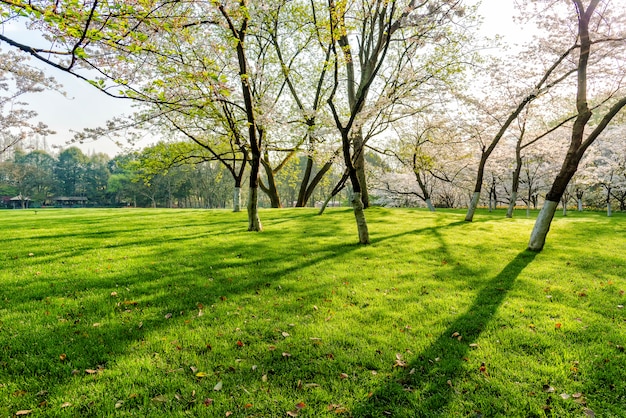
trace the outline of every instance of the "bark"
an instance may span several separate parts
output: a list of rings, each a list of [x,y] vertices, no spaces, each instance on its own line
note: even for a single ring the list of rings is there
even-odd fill
[[[235,188],[234,186],[233,201],[233,212],[240,212],[241,210],[241,188],[236,186]]]
[[[612,210],[611,203],[609,200],[607,203],[607,217],[611,217],[612,215]]]
[[[583,204],[582,199],[578,198],[577,201],[577,210],[580,212],[584,211],[583,210]]]
[[[528,250],[538,252],[542,250],[545,244],[546,237],[548,233],[559,201],[546,200],[538,216],[531,234]]]
[[[517,190],[513,190],[511,194],[506,216],[508,218],[512,218],[514,209],[517,199]]]
[[[365,209],[366,209],[370,206],[369,195],[367,185],[365,170],[365,160],[364,143],[361,130],[359,127],[353,139],[353,146],[355,151],[354,160],[354,165],[361,188],[361,200]]]
[[[271,206],[273,208],[282,208],[282,204],[279,197],[277,188],[276,183],[274,172],[269,163],[266,157],[260,160],[265,170],[268,183],[266,187],[261,181],[260,187],[266,195],[270,198]]]
[[[465,220],[466,221],[471,222],[472,220],[480,198],[480,191],[475,191],[470,202]]]
[[[321,181],[324,175],[329,171],[333,164],[333,159],[327,161],[324,165],[313,178],[314,179],[310,180],[310,173],[303,178],[300,189],[297,202],[295,207],[305,207],[307,203],[311,197],[315,189]],[[309,170],[309,161],[312,167],[313,164],[313,160],[309,158],[307,162],[307,170]]]
[[[435,209],[430,198],[426,198],[425,201],[426,204],[429,211],[434,212],[435,210]]]
[[[368,229],[365,217],[363,204],[361,200],[361,193],[357,192],[354,192],[352,200],[352,204],[358,231],[359,239],[359,244],[369,244],[370,242]]]
[[[248,231],[262,232],[262,225],[258,213],[258,188],[254,187],[250,187],[249,192],[249,196],[247,208],[249,224]]]

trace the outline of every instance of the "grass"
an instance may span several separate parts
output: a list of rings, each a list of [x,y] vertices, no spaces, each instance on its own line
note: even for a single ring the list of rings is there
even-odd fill
[[[21,413],[39,417],[93,416],[296,417],[538,416],[624,416],[626,404],[626,306],[626,216],[574,212],[555,220],[543,253],[524,252],[533,222],[520,212],[517,218],[505,219],[503,213],[479,212],[473,223],[463,222],[463,211],[428,212],[420,210],[373,209],[366,211],[373,244],[358,247],[352,212],[337,208],[318,218],[312,209],[267,210],[261,212],[265,233],[246,233],[246,215],[219,210],[110,210],[0,211],[0,418]]]

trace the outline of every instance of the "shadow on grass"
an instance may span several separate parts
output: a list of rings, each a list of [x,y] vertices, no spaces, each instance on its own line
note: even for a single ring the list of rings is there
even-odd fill
[[[416,356],[416,360],[409,363],[406,368],[399,368],[395,376],[384,385],[380,387],[365,401],[354,408],[353,415],[357,417],[391,416],[400,417],[434,416],[444,414],[447,406],[455,396],[454,383],[464,364],[464,358],[470,349],[470,344],[475,343],[502,303],[518,277],[525,267],[529,265],[536,256],[534,252],[524,251],[516,256],[499,274],[490,280],[478,294],[474,302],[464,314],[458,316],[432,344]],[[455,335],[462,335],[462,340],[457,342]]]

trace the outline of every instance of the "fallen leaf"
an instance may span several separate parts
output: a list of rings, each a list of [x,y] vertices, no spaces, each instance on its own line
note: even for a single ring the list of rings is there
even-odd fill
[[[122,406],[124,402],[120,400],[121,401],[117,401],[115,405],[115,408],[118,409],[121,407],[122,407]]]
[[[292,417],[297,417],[299,412],[298,410],[295,410],[291,411],[287,411],[286,414],[287,416]]]
[[[458,332],[454,332],[451,336],[451,338],[456,338],[460,336],[460,333]]]
[[[264,382],[267,382],[268,378],[267,375],[263,375],[261,379],[263,383]]]
[[[308,388],[312,388],[319,387],[320,385],[316,383],[307,383],[309,384],[305,384],[304,387]]]
[[[91,326],[96,327],[100,327],[101,325],[101,323],[95,323]]]
[[[563,393],[559,396],[563,399],[566,400],[570,398],[571,396],[571,395],[564,393]]]
[[[167,402],[167,398],[163,395],[158,395],[151,399],[151,401],[157,403],[163,403]]]
[[[238,345],[236,346],[243,347],[244,345],[244,343],[242,341],[238,340],[236,344]]]
[[[72,404],[69,402],[65,402],[59,407],[64,408],[66,408],[71,406]]]
[[[349,378],[349,375],[345,373],[341,373],[340,376],[341,379],[345,379]]]
[[[194,375],[197,377],[201,377],[200,378],[208,376],[208,373],[204,372],[198,372]]]
[[[198,369],[194,366],[190,366],[190,369],[194,374],[198,372]]]
[[[113,297],[117,297],[118,295],[119,294],[115,291],[114,291],[110,293],[110,296]]]
[[[63,354],[60,354],[59,357],[60,361],[62,361],[62,362],[67,360],[67,356],[64,352]]]
[[[479,346],[479,344],[477,343],[473,343],[469,344],[469,347],[472,348],[478,348]]]
[[[281,333],[284,338],[285,336],[285,338],[290,336],[290,334],[286,332],[283,332]]]
[[[31,410],[20,410],[15,413],[16,416],[22,416],[30,414],[33,411]]]
[[[253,405],[252,403],[248,403],[244,405],[245,410],[246,409],[248,409],[254,406]]]
[[[547,384],[546,384],[544,385],[543,386],[543,391],[547,393],[551,393],[555,392],[555,388]]]
[[[172,317],[172,313],[168,313],[165,315],[165,319],[170,319]]]
[[[572,397],[576,399],[581,398],[583,396],[582,393],[574,393],[576,394],[572,394]]]
[[[298,409],[302,409],[306,407],[306,404],[303,402],[298,402],[300,403],[296,404],[296,408]]]
[[[228,417],[232,415],[234,413],[230,411],[227,411],[225,414],[226,417]]]
[[[292,356],[291,355],[291,354],[287,352],[283,352],[282,355],[282,356],[287,358]]]
[[[222,381],[218,381],[214,387],[213,390],[215,391],[219,391],[221,390],[223,385]]]
[[[25,390],[19,390],[14,392],[11,394],[15,397],[19,397],[23,396],[28,392]]]
[[[591,418],[595,417],[595,413],[590,409],[589,408],[585,408],[583,411],[586,417],[590,417]]]
[[[213,403],[213,399],[209,398],[206,398],[203,402],[203,403],[205,406],[209,406]]]
[[[555,327],[556,329],[560,329],[562,325],[561,323],[555,323]]]
[[[86,369],[85,372],[87,374],[95,374],[99,371],[92,369]]]

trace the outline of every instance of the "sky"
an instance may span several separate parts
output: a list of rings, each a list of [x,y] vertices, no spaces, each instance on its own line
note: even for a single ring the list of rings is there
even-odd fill
[[[32,94],[24,97],[39,114],[38,120],[46,124],[57,133],[47,138],[47,144],[63,148],[69,146],[68,142],[73,136],[73,131],[80,131],[84,128],[102,126],[109,119],[124,114],[132,114],[131,100],[115,99],[107,96],[85,82],[59,70],[39,64],[38,67],[44,70],[47,75],[53,77],[62,84],[65,95],[54,91]],[[512,41],[519,40],[525,36],[522,30],[513,22],[512,17],[514,13],[513,0],[482,0],[479,12],[484,18],[482,33],[488,36],[501,35]],[[75,144],[84,152],[88,154],[100,152],[113,156],[124,151],[110,139],[102,138],[97,141],[83,144]],[[149,145],[155,139],[148,139],[137,145],[140,147]],[[0,45],[3,50],[9,49],[4,45]],[[35,64],[35,60],[31,59],[30,63]]]

